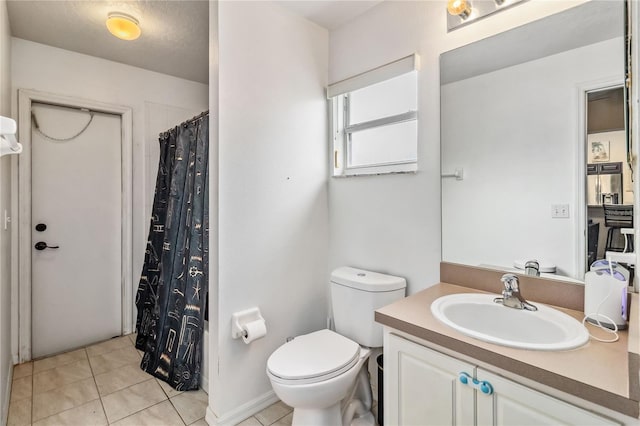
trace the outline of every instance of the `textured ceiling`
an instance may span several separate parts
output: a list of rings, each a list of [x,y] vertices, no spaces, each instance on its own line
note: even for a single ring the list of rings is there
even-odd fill
[[[12,36],[130,65],[202,83],[208,83],[208,12],[209,2],[205,0],[128,0],[120,1],[98,0],[8,0],[7,5]],[[328,29],[338,28],[381,2],[382,0],[287,0],[275,2],[287,9]],[[108,13],[114,11],[124,12],[139,20],[142,33],[141,38],[130,42],[117,39],[107,32],[105,22]]]
[[[76,0],[54,1],[8,0],[7,5],[12,36],[114,61],[202,83],[208,83],[208,12],[209,2],[205,0],[181,0],[163,1],[159,0],[113,1]],[[108,33],[105,23],[108,12],[119,11],[137,17],[143,33],[140,38],[130,42],[117,39]]]

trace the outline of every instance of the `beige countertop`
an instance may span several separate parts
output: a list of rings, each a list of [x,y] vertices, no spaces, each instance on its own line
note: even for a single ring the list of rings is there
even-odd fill
[[[621,339],[614,343],[602,343],[592,339],[585,345],[574,350],[552,352],[524,350],[496,345],[468,337],[441,323],[431,314],[430,304],[439,297],[454,293],[484,292],[473,288],[446,283],[441,283],[376,311],[375,318],[377,322],[485,363],[608,408],[635,418],[639,418],[638,377],[640,340],[638,334],[640,319],[636,303],[632,305],[630,330],[619,333]],[[553,306],[581,321],[584,313],[575,310]],[[589,326],[589,331],[595,335],[610,338],[601,331]],[[639,301],[635,293],[633,302]]]

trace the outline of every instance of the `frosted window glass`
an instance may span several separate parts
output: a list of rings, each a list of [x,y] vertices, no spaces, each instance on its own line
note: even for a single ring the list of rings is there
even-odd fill
[[[353,133],[351,137],[349,148],[349,167],[356,167],[376,165],[390,163],[417,161],[416,147],[417,135],[417,120],[404,122],[370,129]]]
[[[354,91],[349,94],[349,124],[355,124],[417,110],[417,72],[411,72],[406,74]]]

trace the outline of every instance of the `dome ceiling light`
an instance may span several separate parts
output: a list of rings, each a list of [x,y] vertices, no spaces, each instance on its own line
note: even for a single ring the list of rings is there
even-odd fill
[[[125,40],[135,40],[141,35],[141,31],[138,20],[131,16],[120,12],[112,12],[108,14],[106,25],[110,33],[116,37]]]

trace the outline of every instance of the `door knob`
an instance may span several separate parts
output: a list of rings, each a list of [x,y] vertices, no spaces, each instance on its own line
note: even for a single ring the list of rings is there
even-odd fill
[[[35,228],[36,231],[41,232],[45,231],[47,228],[46,224],[42,223],[40,223],[36,225]]]
[[[57,249],[60,247],[58,246],[48,246],[46,242],[39,241],[41,242],[37,242],[34,247],[37,250],[43,250],[47,248],[53,249]]]

